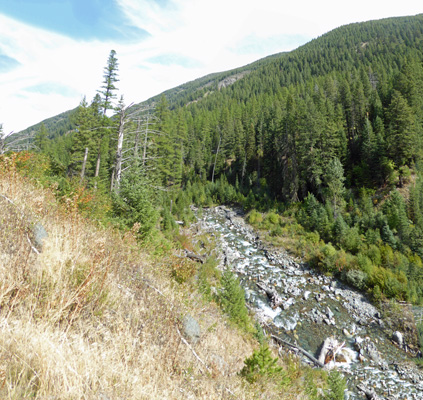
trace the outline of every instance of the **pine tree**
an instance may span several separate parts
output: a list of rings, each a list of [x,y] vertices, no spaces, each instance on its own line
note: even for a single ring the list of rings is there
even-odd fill
[[[232,273],[230,269],[226,269],[222,276],[222,290],[219,297],[223,311],[229,315],[230,319],[240,326],[244,328],[248,326],[248,312],[245,303],[245,294],[236,276]]]
[[[403,97],[400,92],[394,91],[388,112],[389,116],[389,124],[387,136],[388,153],[398,167],[406,164],[413,159],[416,154],[416,143],[415,120],[411,109],[407,102]]]
[[[173,171],[174,165],[175,145],[172,141],[172,136],[170,114],[166,97],[162,95],[155,109],[156,122],[154,128],[156,131],[160,132],[157,136],[157,165],[162,182],[166,186],[172,183]]]
[[[49,144],[48,133],[47,128],[46,128],[44,123],[42,123],[39,130],[35,136],[34,141],[34,143],[38,151],[44,153],[48,150]]]
[[[270,350],[267,344],[263,344],[265,345],[261,345],[259,349],[254,351],[251,357],[247,358],[244,362],[244,366],[240,373],[244,377],[246,378],[248,382],[252,383],[256,382],[261,376],[273,377],[272,376],[278,375],[282,378],[286,378],[282,368],[277,364],[278,358],[273,358]]]
[[[85,97],[84,97],[79,106],[75,118],[77,128],[73,136],[73,140],[71,152],[70,165],[72,172],[76,172],[81,173],[81,179],[83,179],[87,172],[92,170],[92,166],[88,158],[85,165],[85,169],[83,172],[83,163],[85,154],[90,155],[95,151],[95,144],[93,139],[95,126],[94,125],[94,119],[92,113],[92,109],[89,107]]]
[[[118,90],[115,84],[119,81],[118,76],[118,63],[115,50],[111,50],[107,63],[107,66],[104,68],[103,83],[101,87],[102,90],[97,91],[101,94],[102,101],[101,105],[104,116],[108,110],[113,109],[112,101],[116,98],[116,91]]]
[[[334,218],[336,218],[338,214],[339,209],[343,203],[343,196],[345,191],[344,182],[345,180],[343,167],[339,159],[335,157],[331,160],[327,166],[324,177],[324,180],[327,186],[327,195],[326,199],[331,202],[334,212]]]
[[[346,389],[346,382],[343,376],[339,372],[335,370],[336,371],[331,371],[328,377],[329,390],[325,394],[324,400],[344,400],[344,392]]]
[[[100,87],[104,90],[99,90],[99,94],[101,95],[101,107],[103,116],[101,123],[103,128],[97,130],[97,140],[98,144],[97,153],[97,160],[96,164],[95,177],[99,177],[102,160],[103,158],[103,164],[107,164],[105,161],[107,160],[109,149],[110,132],[108,128],[108,119],[106,116],[107,111],[113,108],[112,100],[116,98],[116,93],[117,89],[115,83],[119,81],[117,77],[118,65],[115,51],[111,50],[107,63],[107,66],[104,68],[103,85]],[[103,166],[104,171],[104,165]]]

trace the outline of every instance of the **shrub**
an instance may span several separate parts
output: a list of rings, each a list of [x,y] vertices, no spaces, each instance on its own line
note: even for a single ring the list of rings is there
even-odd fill
[[[279,224],[280,223],[280,219],[279,215],[273,212],[271,212],[267,214],[265,220],[269,222],[270,224],[275,225]]]
[[[283,230],[281,226],[276,226],[278,227],[273,228],[270,233],[271,236],[273,237],[282,236],[284,231]]]
[[[273,358],[269,349],[267,345],[261,345],[259,349],[253,352],[252,356],[248,358],[244,361],[244,366],[240,373],[248,382],[253,383],[257,381],[261,377],[275,377],[277,376],[281,378],[281,381],[286,381],[287,379],[286,375],[283,371],[281,367],[277,365],[277,358]]]
[[[366,256],[371,260],[374,265],[381,265],[381,253],[379,248],[375,245],[370,245],[368,249],[365,252]]]
[[[185,282],[194,276],[196,269],[194,263],[188,260],[182,259],[183,260],[178,260],[173,263],[171,267],[171,274],[174,279],[179,283],[181,284]]]
[[[261,213],[255,210],[253,210],[249,213],[248,218],[248,222],[252,225],[257,225],[263,222],[263,217]]]
[[[345,277],[346,282],[352,286],[360,290],[364,290],[366,288],[367,284],[368,275],[364,272],[360,270],[351,269],[346,272]]]
[[[330,243],[329,243],[322,246],[317,253],[318,265],[323,271],[330,272],[334,272],[335,270],[334,259],[336,254],[336,250],[332,244]]]
[[[325,394],[324,400],[344,400],[344,392],[346,388],[346,383],[344,377],[337,371],[335,370],[330,372],[328,379],[329,388]]]
[[[358,227],[354,227],[350,228],[347,228],[341,240],[341,246],[348,251],[349,251],[354,254],[356,254],[359,250],[362,243],[362,238],[360,234],[359,233]]]
[[[248,311],[245,304],[245,296],[244,291],[240,285],[236,276],[232,273],[230,269],[226,269],[221,278],[222,288],[219,295],[220,304],[223,310],[235,324],[243,328],[248,329],[250,324],[248,315]]]
[[[204,295],[207,300],[212,300],[212,289],[211,291],[212,286],[217,286],[218,282],[220,282],[221,277],[220,272],[217,268],[217,263],[216,259],[209,257],[204,264],[199,267],[198,274],[198,283],[200,292]]]

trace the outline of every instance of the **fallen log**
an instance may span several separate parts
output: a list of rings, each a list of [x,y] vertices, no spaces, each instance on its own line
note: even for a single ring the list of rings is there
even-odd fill
[[[305,355],[308,358],[316,365],[321,368],[324,368],[325,366],[311,354],[299,346],[288,342],[275,335],[271,334],[271,337],[277,341],[278,342],[289,347],[299,351]]]
[[[206,258],[206,256],[202,255],[198,255],[189,251],[185,250],[185,256],[191,259],[199,262],[203,264],[205,262]]]
[[[256,285],[265,292],[269,299],[271,304],[271,307],[274,309],[282,305],[283,304],[283,300],[275,290],[264,285],[256,281]]]

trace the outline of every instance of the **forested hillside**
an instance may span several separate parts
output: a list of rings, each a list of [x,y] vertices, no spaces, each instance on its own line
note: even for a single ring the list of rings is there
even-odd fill
[[[160,224],[163,229],[175,229],[172,216],[189,219],[187,207],[191,201],[205,206],[213,202],[240,203],[246,210],[279,211],[296,227],[296,233],[311,244],[307,259],[325,271],[337,274],[353,285],[372,294],[375,299],[390,297],[419,303],[423,301],[423,185],[422,181],[423,117],[423,15],[347,25],[337,29],[289,53],[273,56],[239,70],[207,77],[182,86],[146,103],[128,108],[121,99],[114,118],[106,118],[117,80],[109,80],[117,70],[117,64],[106,66],[104,86],[92,103],[82,102],[75,116],[77,128],[68,144],[41,146],[54,162],[54,169],[92,188],[112,192],[113,202],[112,212],[129,226],[139,222],[142,237]],[[284,227],[276,217],[272,233],[275,237],[283,233]]]

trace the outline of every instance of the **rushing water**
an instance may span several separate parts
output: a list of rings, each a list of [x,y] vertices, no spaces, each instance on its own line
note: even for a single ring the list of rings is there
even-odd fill
[[[239,277],[246,294],[246,300],[255,311],[258,317],[274,333],[318,357],[320,349],[325,339],[332,336],[340,342],[344,342],[350,357],[349,362],[337,362],[335,367],[341,370],[347,379],[349,389],[345,397],[351,399],[364,399],[363,395],[358,393],[356,387],[359,383],[368,388],[373,388],[384,399],[423,399],[423,376],[402,373],[396,364],[407,361],[407,355],[387,337],[381,327],[383,323],[377,309],[370,304],[364,296],[332,278],[324,276],[302,264],[296,262],[284,254],[269,254],[257,241],[253,231],[230,211],[223,208],[204,210],[199,223],[201,230],[218,236],[222,262],[227,264]],[[273,288],[283,300],[282,305],[273,309],[265,292],[258,287],[257,283]]]

